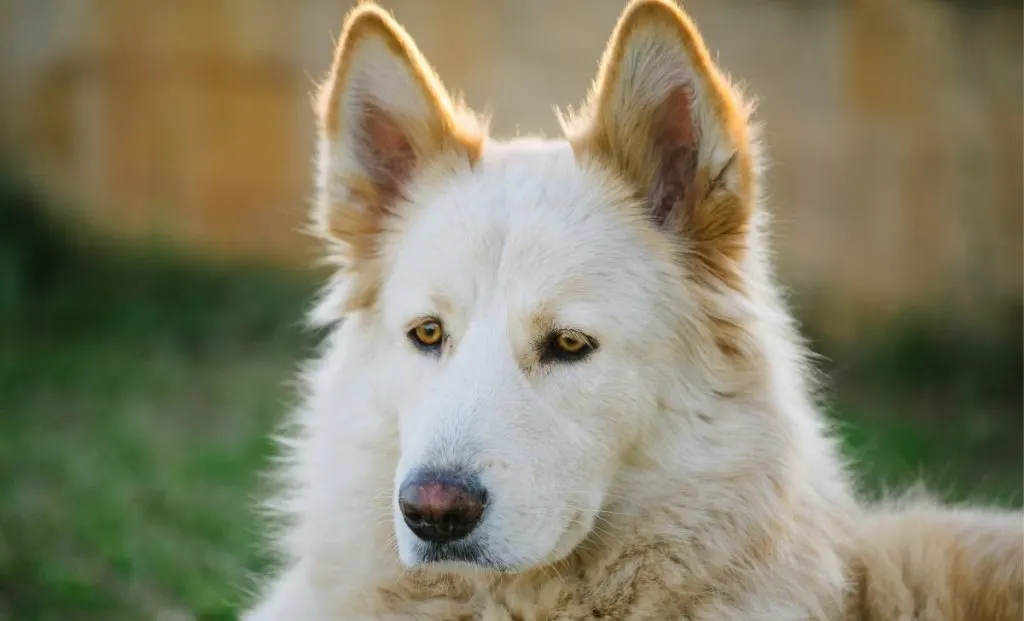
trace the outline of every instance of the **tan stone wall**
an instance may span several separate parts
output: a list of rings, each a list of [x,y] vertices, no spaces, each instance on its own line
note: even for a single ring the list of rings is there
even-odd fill
[[[984,323],[994,301],[1021,299],[1022,237],[1022,118],[1021,9],[1008,6],[959,12],[928,0],[870,0],[783,2],[764,0],[690,0],[686,2],[724,66],[758,95],[772,165],[768,181],[782,273],[792,287],[816,292],[838,331],[855,320],[924,305]],[[327,64],[342,15],[351,4],[336,0],[77,0],[0,0],[0,128],[6,149],[50,187],[110,230],[131,235],[160,233],[197,250],[305,262],[311,253],[299,233],[309,189],[312,124],[307,95]],[[622,2],[607,0],[385,0],[412,33],[449,86],[463,91],[472,106],[492,109],[497,133],[557,131],[551,107],[580,102]]]

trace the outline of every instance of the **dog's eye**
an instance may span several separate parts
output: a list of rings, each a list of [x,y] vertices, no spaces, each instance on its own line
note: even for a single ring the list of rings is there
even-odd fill
[[[443,328],[439,321],[433,319],[429,319],[415,326],[408,334],[409,337],[415,345],[421,349],[429,351],[438,349],[443,344],[444,336]]]
[[[560,330],[551,334],[547,340],[542,356],[542,360],[575,361],[582,359],[592,352],[595,348],[593,341],[582,333],[572,330]]]

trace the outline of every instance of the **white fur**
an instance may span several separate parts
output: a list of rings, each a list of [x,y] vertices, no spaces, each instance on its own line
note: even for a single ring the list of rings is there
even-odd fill
[[[336,620],[589,619],[600,613],[624,619],[855,619],[853,583],[864,543],[856,541],[862,511],[853,500],[842,465],[806,386],[802,349],[772,282],[759,205],[753,206],[739,287],[704,279],[696,263],[679,259],[690,240],[655,229],[636,193],[613,169],[578,153],[567,140],[486,141],[475,164],[445,155],[418,163],[375,247],[377,293],[373,305],[345,312],[346,287],[362,268],[342,271],[316,315],[334,326],[321,354],[305,373],[306,398],[285,441],[288,459],[281,492],[283,568],[248,619]],[[367,96],[413,134],[438,112],[388,47],[372,40],[359,43],[342,97],[342,129],[320,142],[318,217],[329,222],[334,209],[372,209],[351,201],[346,179],[369,166],[359,155],[359,128],[350,122]],[[423,564],[422,546],[397,513],[395,489],[417,467],[455,465],[478,473],[491,498],[484,520],[469,537],[483,552],[481,566]],[[720,172],[740,146],[753,152],[752,175],[759,173],[755,144],[740,145],[709,102],[715,95],[690,63],[685,47],[661,31],[639,35],[625,48],[624,75],[610,101],[623,116],[653,107],[677,83],[693,85],[701,167]],[[554,328],[581,330],[599,344],[592,356],[573,364],[539,362],[536,345]],[[411,325],[425,316],[441,318],[449,339],[441,356],[424,355],[406,337]],[[718,345],[722,325],[731,326],[732,354]],[[570,136],[586,131],[587,116],[566,124]],[[739,176],[727,178],[725,191],[738,192]]]

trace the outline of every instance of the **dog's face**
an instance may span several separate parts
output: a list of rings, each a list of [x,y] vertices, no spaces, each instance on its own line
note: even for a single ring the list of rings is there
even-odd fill
[[[401,458],[395,477],[396,491],[412,477],[466,479],[485,493],[479,524],[463,539],[440,547],[420,540],[406,524],[396,500],[399,549],[407,563],[451,556],[502,567],[523,567],[567,554],[590,529],[609,485],[640,428],[656,413],[657,360],[668,361],[673,333],[657,306],[670,294],[662,274],[672,269],[670,259],[649,239],[646,223],[623,208],[627,196],[607,196],[605,179],[580,167],[568,143],[517,142],[506,145],[487,145],[479,162],[430,192],[423,192],[387,251],[391,259],[379,301],[383,322],[396,356],[392,372],[401,380],[404,398],[399,407]]]
[[[623,493],[614,486],[626,469],[645,467],[645,446],[656,440],[674,377],[691,366],[694,385],[705,381],[705,365],[731,353],[712,334],[705,292],[735,288],[753,201],[752,167],[744,112],[713,65],[691,22],[668,1],[633,2],[613,35],[590,101],[579,118],[566,123],[566,140],[491,142],[467,114],[454,106],[406,34],[384,13],[364,3],[349,17],[323,97],[318,222],[344,262],[346,311],[368,313],[377,349],[381,397],[397,416],[401,454],[394,476],[393,513],[400,557],[405,564],[451,563],[518,571],[565,557],[592,531],[603,507]]]

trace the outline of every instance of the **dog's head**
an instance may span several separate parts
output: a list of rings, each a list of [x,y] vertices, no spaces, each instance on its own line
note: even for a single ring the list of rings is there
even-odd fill
[[[707,451],[700,425],[712,400],[736,388],[744,355],[737,313],[741,315],[757,182],[747,110],[715,66],[692,22],[668,0],[631,2],[613,33],[588,102],[579,114],[563,121],[565,140],[491,141],[482,123],[450,98],[407,34],[388,15],[371,4],[362,3],[349,15],[320,103],[319,199],[314,220],[341,265],[328,313],[360,313],[367,319],[356,324],[374,344],[375,390],[398,418],[401,457],[394,475],[393,513],[400,556],[407,565],[450,562],[517,571],[565,557],[592,531],[602,510],[628,495],[625,472],[672,465],[683,469]]]

